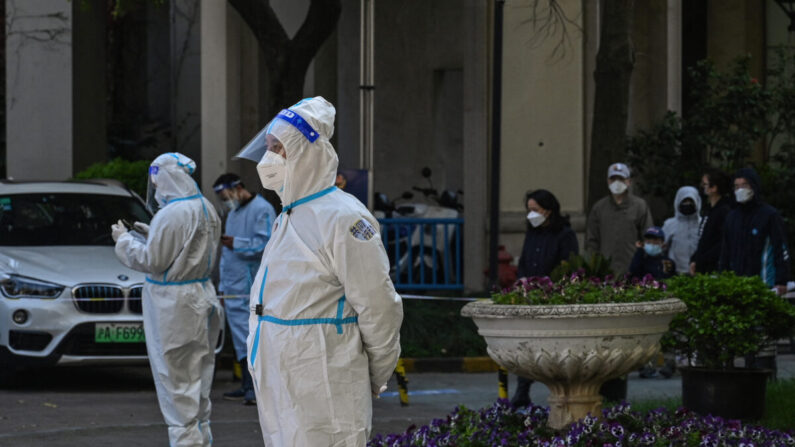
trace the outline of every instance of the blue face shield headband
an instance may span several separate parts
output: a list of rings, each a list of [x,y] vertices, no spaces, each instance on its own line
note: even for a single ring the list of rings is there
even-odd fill
[[[289,123],[294,127],[312,143],[316,141],[319,136],[318,132],[314,130],[308,122],[295,112],[288,109],[283,109],[277,114],[277,118],[281,119]]]
[[[231,183],[224,183],[217,185],[213,187],[215,193],[219,193],[225,189],[232,189],[236,187],[236,186],[240,184],[240,180],[238,180]]]

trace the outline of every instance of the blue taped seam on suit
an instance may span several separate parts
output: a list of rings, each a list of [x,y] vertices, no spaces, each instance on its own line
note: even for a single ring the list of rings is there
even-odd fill
[[[202,278],[190,280],[182,281],[160,281],[154,280],[148,277],[147,276],[146,281],[154,284],[167,286],[170,285],[181,285],[195,283],[203,283],[209,281],[210,278]]]
[[[303,198],[295,201],[288,205],[283,208],[282,213],[286,212],[300,205],[308,202],[323,196],[332,192],[338,188],[336,186],[332,186],[328,188]]]
[[[179,198],[172,199],[166,202],[166,204],[168,204],[179,201],[188,200],[200,199],[202,196],[201,194],[197,194],[191,196]]]
[[[346,324],[358,323],[358,316],[347,317],[343,319],[333,318],[321,318],[305,319],[285,320],[270,316],[260,316],[259,321],[263,322],[263,321],[286,326],[297,326],[321,324],[329,324],[338,326],[338,333],[341,333],[341,325]]]
[[[189,174],[193,174],[195,169],[194,167],[181,162],[179,156],[174,153],[169,153],[168,154],[177,159],[177,165],[181,167],[187,167],[189,170]]]
[[[252,350],[249,356],[250,362],[253,368],[258,350],[258,344],[259,342],[261,325],[258,322],[257,329],[255,333],[255,337],[253,343]],[[262,305],[264,289],[268,273],[268,268],[267,266],[264,272],[259,295],[259,304]]]

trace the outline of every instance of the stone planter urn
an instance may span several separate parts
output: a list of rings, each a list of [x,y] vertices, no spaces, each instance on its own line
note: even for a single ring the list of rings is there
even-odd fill
[[[462,308],[462,315],[473,319],[488,346],[488,353],[495,362],[510,372],[544,383],[551,392],[548,402],[550,406],[549,426],[559,430],[590,413],[595,416],[600,413],[602,398],[598,391],[604,382],[635,370],[656,356],[660,350],[659,340],[674,316],[686,309],[685,304],[676,298],[650,302],[555,305],[515,305],[495,304],[490,300],[471,302]]]

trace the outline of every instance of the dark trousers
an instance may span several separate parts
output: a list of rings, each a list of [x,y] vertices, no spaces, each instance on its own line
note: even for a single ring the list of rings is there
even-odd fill
[[[517,376],[517,387],[513,397],[511,399],[511,403],[515,406],[525,406],[531,403],[530,395],[529,394],[531,385],[534,381],[525,377]]]

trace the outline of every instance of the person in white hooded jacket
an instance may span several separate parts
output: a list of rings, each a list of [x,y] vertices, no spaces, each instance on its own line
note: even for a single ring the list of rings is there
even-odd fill
[[[116,242],[115,253],[124,265],[147,274],[142,296],[144,328],[147,350],[161,411],[168,426],[170,446],[208,446],[213,443],[209,420],[211,409],[210,392],[214,369],[215,355],[214,351],[223,322],[223,311],[210,278],[221,233],[221,223],[213,207],[201,194],[191,175],[197,166],[193,160],[179,153],[166,153],[156,158],[150,166],[149,209],[159,208],[149,226],[137,222],[133,227],[146,237],[127,231],[121,222],[113,226],[112,234]]]
[[[251,291],[251,315],[248,341],[250,370],[254,381],[261,428],[266,446],[365,446],[371,429],[372,399],[383,391],[396,365],[400,353],[399,332],[403,314],[402,302],[389,277],[389,265],[375,219],[357,199],[334,187],[338,158],[329,140],[333,134],[335,108],[321,96],[304,100],[277,115],[237,156],[259,162],[257,169],[264,187],[277,191],[284,208],[276,220]]]
[[[689,266],[691,257],[698,247],[700,218],[701,199],[696,188],[689,186],[683,186],[677,191],[674,202],[675,216],[665,220],[662,229],[666,237],[665,242],[668,248],[668,256],[675,263],[677,274],[689,274]]]

